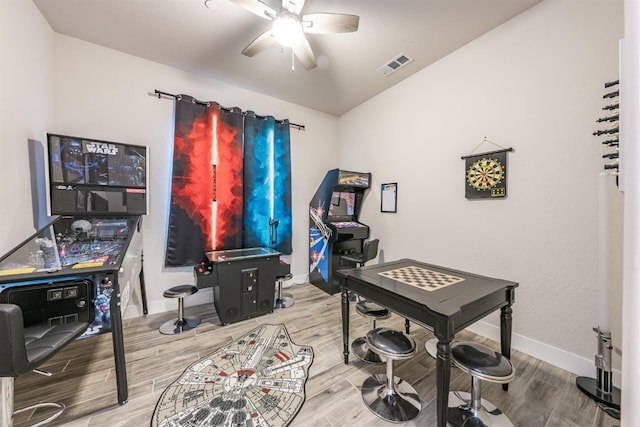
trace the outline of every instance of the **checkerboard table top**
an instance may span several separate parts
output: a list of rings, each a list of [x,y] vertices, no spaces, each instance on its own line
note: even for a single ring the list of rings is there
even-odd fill
[[[409,285],[418,287],[428,291],[434,291],[458,283],[462,282],[466,279],[460,277],[414,265],[410,265],[395,269],[382,271],[377,274]]]

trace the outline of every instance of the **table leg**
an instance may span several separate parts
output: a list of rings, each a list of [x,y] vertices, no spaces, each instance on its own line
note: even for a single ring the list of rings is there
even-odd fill
[[[449,388],[451,368],[451,341],[438,337],[436,365],[437,371],[437,427],[446,427],[447,423],[448,401]]]
[[[348,365],[349,357],[349,300],[348,291],[343,287],[341,296],[342,300],[342,316],[343,338],[343,342],[344,348],[343,352],[344,356],[344,363]]]
[[[500,322],[501,338],[501,354],[505,357],[509,359],[511,358],[511,348],[512,326],[512,309],[510,304],[501,308]],[[508,390],[508,383],[506,383],[501,386],[505,392]]]

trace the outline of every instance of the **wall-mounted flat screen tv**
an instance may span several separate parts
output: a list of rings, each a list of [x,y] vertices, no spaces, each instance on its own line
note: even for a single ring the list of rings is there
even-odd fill
[[[79,137],[53,134],[47,134],[48,152],[50,211],[52,215],[90,214],[99,215],[137,215],[146,214],[147,206],[146,194],[147,180],[147,150],[144,146]]]

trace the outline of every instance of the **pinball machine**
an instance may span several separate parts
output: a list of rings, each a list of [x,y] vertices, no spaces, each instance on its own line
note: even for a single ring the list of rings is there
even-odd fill
[[[142,215],[146,214],[146,147],[60,135],[48,134],[49,204],[51,214],[57,216],[13,249],[0,258],[0,302],[20,305],[26,326],[87,322],[89,326],[80,339],[107,332],[112,334],[118,397],[118,404],[127,402],[128,394],[122,325],[122,316],[135,289],[139,286],[143,312],[147,313],[146,296],[144,282],[141,226]]]
[[[354,263],[341,259],[341,255],[358,252],[362,252],[364,240],[369,237],[369,227],[358,220],[365,192],[370,187],[371,173],[366,173],[334,169],[327,172],[321,184],[309,204],[309,282],[331,295],[340,291],[340,285],[336,270],[343,268],[355,267]]]

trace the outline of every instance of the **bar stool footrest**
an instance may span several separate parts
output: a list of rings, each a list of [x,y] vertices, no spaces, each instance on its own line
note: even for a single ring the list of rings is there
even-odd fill
[[[33,418],[38,419],[39,417],[32,414],[30,417],[30,427],[36,427],[46,425],[57,418],[63,413],[65,409],[65,405],[61,403],[53,402],[42,402],[25,407],[14,411],[13,413],[14,415],[29,411],[36,411],[40,409],[46,408],[55,410],[55,412],[47,417],[47,418],[33,424]]]

